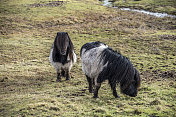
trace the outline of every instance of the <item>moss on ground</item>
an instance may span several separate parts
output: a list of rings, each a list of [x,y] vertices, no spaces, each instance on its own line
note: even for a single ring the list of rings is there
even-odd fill
[[[176,20],[171,18],[158,18],[143,14],[121,11],[117,9],[107,8],[101,5],[99,1],[93,0],[80,1],[74,0],[63,1],[61,5],[56,5],[46,6],[52,1],[44,0],[40,1],[36,0],[12,0],[1,0],[0,3],[0,116],[87,116],[109,116],[107,117],[121,116],[176,116],[176,84],[175,80],[176,64],[176,50],[176,30],[175,28]],[[96,99],[91,98],[93,95],[88,92],[87,82],[83,72],[82,74],[79,52],[82,45],[87,42],[101,41],[109,45],[115,50],[119,49],[121,53],[129,58],[140,72],[142,80],[142,84],[138,96],[134,98],[121,94],[118,87],[118,94],[122,97],[118,99],[114,98],[107,82],[103,83],[99,93],[100,98]],[[69,81],[55,82],[56,78],[56,74],[54,69],[49,63],[48,58],[51,46],[58,31],[64,31],[68,32],[73,42],[78,59],[78,61],[73,67],[71,71],[71,80]]]

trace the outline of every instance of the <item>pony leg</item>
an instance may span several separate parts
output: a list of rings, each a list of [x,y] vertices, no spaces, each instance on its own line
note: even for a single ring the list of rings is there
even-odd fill
[[[116,89],[116,82],[109,81],[109,83],[113,92],[114,97],[116,98],[120,98],[120,96],[118,96]]]
[[[63,70],[62,69],[61,74],[64,78],[65,76],[65,71]]]
[[[58,71],[57,74],[57,80],[55,81],[60,82],[61,80],[61,75]]]
[[[91,78],[86,75],[87,80],[89,84],[89,92],[92,93],[93,93],[93,85],[92,87],[93,82]]]
[[[98,92],[101,86],[101,83],[97,83],[95,86],[95,89],[93,98],[98,98]]]
[[[66,80],[70,80],[70,77],[69,70],[67,70],[65,71],[66,79]]]

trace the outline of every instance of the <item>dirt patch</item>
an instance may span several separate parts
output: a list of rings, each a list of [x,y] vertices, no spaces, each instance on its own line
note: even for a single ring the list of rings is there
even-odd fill
[[[61,108],[55,107],[50,107],[49,110],[59,111],[60,109]]]
[[[176,77],[176,72],[174,70],[168,71],[166,71],[162,72],[164,71],[155,70],[151,72],[153,72],[153,73],[162,78],[171,78],[175,79]]]
[[[8,77],[5,77],[1,79],[0,78],[0,82],[4,82],[8,80]]]
[[[160,72],[160,77],[165,78],[176,78],[176,72],[174,71],[166,71],[161,73]]]
[[[65,95],[68,97],[73,98],[83,96],[87,95],[85,93],[86,89],[82,89],[78,91],[71,93]],[[56,96],[59,97],[61,96]]]
[[[148,82],[146,83],[150,84],[156,80],[173,79],[175,82],[176,78],[176,71],[175,70],[165,71],[158,70],[155,70],[151,71],[145,71],[140,74],[142,79],[142,82]],[[139,90],[148,91],[148,89],[144,88],[142,88]]]
[[[47,3],[36,3],[28,5],[31,7],[53,7],[62,6],[64,2],[65,1],[50,1]]]
[[[140,112],[137,108],[135,111],[134,109],[134,114],[138,115],[142,113],[143,112]]]
[[[156,99],[155,99],[154,101],[150,102],[150,105],[158,105],[162,103],[158,100]]]
[[[165,40],[171,40],[176,41],[176,35],[160,35],[159,38]]]

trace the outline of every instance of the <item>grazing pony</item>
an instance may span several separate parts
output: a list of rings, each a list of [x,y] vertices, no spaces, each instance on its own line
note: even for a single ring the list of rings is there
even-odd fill
[[[77,58],[76,57],[76,53],[75,55],[74,50],[72,42],[67,32],[58,32],[55,39],[53,44],[51,50],[49,58],[51,65],[54,65],[52,66],[56,69],[57,75],[57,80],[55,81],[61,81],[61,76],[66,77],[66,80],[69,80],[70,78],[70,77],[69,73],[71,69],[73,64],[75,63]]]
[[[120,82],[120,86],[121,92],[132,97],[133,97],[137,96],[138,88],[140,85],[141,80],[138,72],[133,66],[129,59],[123,56],[119,53],[115,51],[110,48],[105,44],[100,42],[90,42],[92,43],[87,43],[83,45],[80,52],[81,56],[82,69],[86,76],[89,84],[89,91],[90,93],[94,92],[94,96],[92,97],[97,98],[98,96],[98,91],[103,81],[108,80],[110,85],[113,92],[114,97],[117,98],[119,97],[116,91],[116,84]],[[95,85],[95,90],[93,90],[93,85]]]

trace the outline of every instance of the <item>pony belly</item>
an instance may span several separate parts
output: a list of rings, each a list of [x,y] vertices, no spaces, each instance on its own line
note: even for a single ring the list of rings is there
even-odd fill
[[[53,60],[52,51],[53,53],[53,49],[52,47],[49,58],[50,64],[57,70],[55,71],[68,70],[70,71],[73,63],[71,62],[73,61],[70,61],[66,63],[63,65],[62,63],[58,62],[54,62]],[[76,56],[76,55],[75,54],[75,56]]]
[[[72,62],[69,62],[63,65],[62,63],[57,62],[53,62],[52,65],[56,70],[57,71],[66,70],[70,71],[72,66]]]

